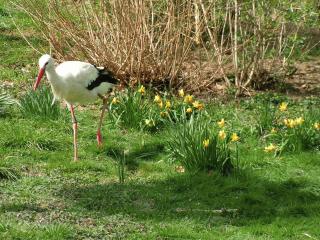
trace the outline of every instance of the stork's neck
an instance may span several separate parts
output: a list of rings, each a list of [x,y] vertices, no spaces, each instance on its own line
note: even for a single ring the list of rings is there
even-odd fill
[[[53,88],[58,89],[63,89],[63,81],[62,81],[60,76],[57,73],[54,65],[49,66],[49,64],[46,69],[46,74],[49,81]]]

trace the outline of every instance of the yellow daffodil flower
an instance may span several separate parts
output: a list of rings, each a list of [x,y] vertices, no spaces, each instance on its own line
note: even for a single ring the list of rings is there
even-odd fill
[[[189,104],[193,102],[193,96],[191,95],[186,95],[184,99],[184,103],[185,102]]]
[[[176,172],[180,173],[184,173],[185,172],[185,168],[182,166],[178,166],[175,168]]]
[[[166,117],[168,114],[168,112],[160,112],[160,116],[162,117]]]
[[[314,128],[318,130],[320,130],[320,123],[319,122],[315,122],[317,123],[314,123]]]
[[[201,110],[205,107],[204,106],[201,102],[200,104],[199,101],[194,101],[193,103],[193,107],[199,110]]]
[[[210,140],[209,139],[205,139],[204,141],[203,139],[203,147],[206,148],[209,146],[210,142]]]
[[[142,95],[146,94],[145,93],[145,87],[142,85],[138,90],[138,92]]]
[[[158,104],[158,105],[162,110],[163,106],[163,102],[161,100]]]
[[[265,147],[264,150],[266,152],[272,152],[276,151],[277,147],[273,144],[271,143],[270,145]]]
[[[192,104],[194,108],[197,108],[199,104],[199,101],[194,101]]]
[[[296,125],[296,124],[295,120],[291,119],[289,119],[288,127],[290,128],[294,128]]]
[[[284,124],[289,128],[294,128],[296,125],[296,121],[292,119],[284,119]]]
[[[295,128],[295,127],[303,124],[304,120],[302,117],[298,117],[300,118],[292,119],[284,119],[284,124],[289,128]]]
[[[154,102],[158,103],[162,101],[160,95],[156,95],[154,99]]]
[[[305,120],[301,117],[297,118],[295,120],[296,125],[302,125],[304,121]]]
[[[171,106],[170,100],[169,102],[167,99],[166,103],[166,107],[168,110]]]
[[[180,97],[184,97],[185,94],[183,89],[180,89],[178,92]]]
[[[284,102],[282,102],[279,107],[279,110],[283,112],[287,110],[288,103]]]
[[[120,102],[119,101],[115,96],[112,100],[112,104],[116,104]]]
[[[234,142],[236,142],[240,140],[240,137],[236,134],[238,133],[233,133],[231,137],[231,141]]]
[[[149,119],[145,119],[145,124],[150,127],[155,126],[155,125],[154,121]]]
[[[224,130],[220,130],[222,131],[219,131],[218,135],[221,140],[224,140],[226,138],[226,134]]]
[[[219,121],[217,122],[219,123],[217,123],[220,128],[223,128],[225,125],[225,120],[223,118]]]
[[[187,108],[186,112],[188,113],[192,113],[192,111],[193,111],[191,107]]]

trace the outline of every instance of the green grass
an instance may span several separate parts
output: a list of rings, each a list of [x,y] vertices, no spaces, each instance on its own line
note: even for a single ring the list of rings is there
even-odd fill
[[[241,141],[239,145],[240,170],[238,175],[223,176],[214,171],[195,174],[176,172],[177,163],[169,163],[167,143],[171,136],[165,130],[153,134],[136,130],[130,130],[113,125],[110,120],[105,121],[103,129],[105,143],[102,149],[97,148],[95,138],[98,110],[75,110],[79,124],[79,163],[72,162],[72,127],[70,117],[63,110],[60,117],[46,119],[23,115],[18,109],[11,109],[8,114],[0,117],[0,174],[5,174],[0,179],[0,239],[144,239],[320,239],[319,223],[320,219],[320,154],[317,149],[303,152],[286,152],[276,157],[263,151],[265,140],[257,131],[257,101],[243,101],[240,105],[232,102],[227,104],[213,103],[207,104],[206,108],[213,122],[225,119],[229,127],[239,134]],[[0,27],[5,29],[0,34],[0,83],[7,82],[14,83],[8,90],[10,94],[22,96],[21,92],[29,92],[35,75],[38,56],[32,51],[18,34],[4,12],[8,12],[7,1],[0,0]],[[118,157],[126,151],[124,171],[125,181],[120,184],[118,177]],[[295,109],[302,112],[311,105],[318,106],[319,98],[314,101],[305,100],[294,104]],[[13,15],[24,28],[30,27],[31,23],[23,14],[13,11]],[[32,41],[40,44],[35,35]],[[21,68],[26,68],[31,71],[23,72]],[[15,40],[7,36],[14,36]]]
[[[50,119],[56,119],[60,117],[61,117],[62,113],[60,109],[59,103],[56,102],[51,91],[51,88],[44,86],[45,87],[41,87],[35,91],[30,91],[20,98],[20,109],[24,117],[36,117]]]
[[[13,99],[7,94],[3,92],[0,92],[0,115],[4,115],[6,111],[7,108],[12,107],[12,105],[18,104],[16,103],[18,102]]]
[[[255,137],[244,139],[240,147],[240,175],[224,177],[214,172],[207,174],[197,174],[179,173],[174,170],[176,166],[166,161],[167,156],[165,142],[167,138],[165,133],[150,134],[137,131],[120,129],[107,123],[103,130],[106,142],[102,150],[96,147],[95,137],[96,111],[78,111],[80,159],[79,163],[72,163],[72,130],[70,121],[31,119],[22,119],[19,113],[14,113],[5,118],[0,118],[0,155],[2,167],[17,169],[22,176],[14,181],[8,180],[0,180],[0,239],[101,239],[105,238],[126,239],[306,239],[306,234],[316,238],[320,237],[317,224],[320,220],[320,174],[320,152],[306,152],[286,154],[276,158],[263,152],[260,142]],[[124,183],[119,184],[117,158],[113,153],[121,153],[127,151]],[[237,209],[235,213],[223,212],[218,214],[212,210]]]
[[[38,67],[37,60],[34,60],[41,56],[33,50],[19,33],[12,20],[13,19],[18,26],[22,29],[29,42],[35,47],[39,48],[45,45],[45,43],[37,37],[37,33],[33,28],[34,24],[27,15],[17,10],[7,0],[0,0],[0,78],[0,86],[3,85],[8,88],[10,94],[15,96],[19,95],[27,89],[29,89],[35,78]],[[44,51],[45,47],[40,49]],[[9,85],[8,83],[12,83],[14,85]]]

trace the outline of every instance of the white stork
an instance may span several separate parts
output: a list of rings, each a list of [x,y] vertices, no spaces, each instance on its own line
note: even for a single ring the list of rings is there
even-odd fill
[[[71,113],[73,123],[74,143],[74,161],[78,161],[77,140],[77,121],[74,112],[74,104],[86,104],[94,102],[97,98],[101,98],[103,101],[103,105],[97,131],[97,142],[100,147],[102,143],[101,127],[103,118],[107,104],[107,99],[104,95],[108,93],[119,81],[113,76],[111,72],[99,68],[89,63],[77,61],[67,61],[62,63],[55,67],[54,60],[51,56],[46,54],[39,59],[39,73],[36,81],[34,85],[34,90],[36,90],[39,85],[42,78],[45,72],[51,85],[52,91],[55,99],[65,100]]]

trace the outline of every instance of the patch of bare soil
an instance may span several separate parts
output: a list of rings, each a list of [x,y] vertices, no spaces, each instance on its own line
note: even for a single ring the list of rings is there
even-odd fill
[[[259,92],[270,91],[284,93],[294,97],[315,96],[320,95],[320,57],[306,62],[298,62],[293,65],[288,72],[284,72],[278,68],[282,64],[270,63],[266,62],[264,65],[265,70],[260,77],[258,76],[254,87],[246,90],[245,95],[251,96]],[[182,78],[186,81],[182,81],[182,86],[198,97],[207,98],[219,98],[224,97],[227,95],[233,95],[232,89],[228,88],[225,83],[222,72],[218,66],[209,62],[199,61],[195,59],[185,64],[184,65],[183,74]],[[224,72],[232,82],[232,79],[234,74],[231,65],[229,66],[224,66]]]
[[[303,95],[320,95],[320,58],[319,58],[306,62],[300,62],[295,64],[296,70],[295,74],[286,79],[285,80],[285,84],[286,83],[293,88],[292,89],[298,94]]]

